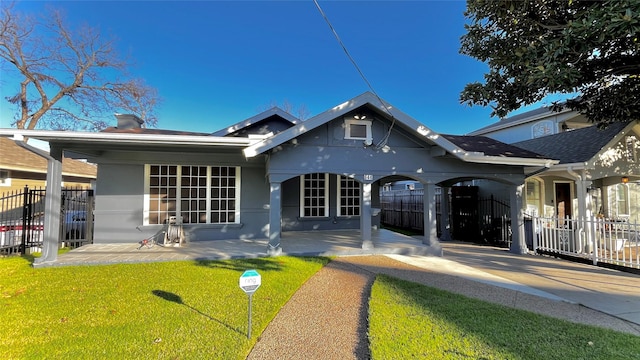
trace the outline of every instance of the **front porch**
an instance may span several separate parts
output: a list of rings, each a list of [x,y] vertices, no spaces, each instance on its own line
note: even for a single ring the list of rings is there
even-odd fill
[[[125,263],[194,260],[220,260],[236,258],[253,258],[268,257],[267,250],[269,240],[265,239],[236,239],[192,242],[182,247],[166,247],[158,246],[138,250],[139,243],[89,244],[57,256],[55,262],[35,263],[35,267],[53,266],[98,265]],[[350,255],[391,254],[408,255],[427,255],[442,256],[442,250],[439,244],[430,246],[423,244],[421,238],[408,236],[382,229],[372,231],[373,249],[363,249],[361,236],[359,230],[284,232],[281,237],[282,255],[299,256],[327,256]]]

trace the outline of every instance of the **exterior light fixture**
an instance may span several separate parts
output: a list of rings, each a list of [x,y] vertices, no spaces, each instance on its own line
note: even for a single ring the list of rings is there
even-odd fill
[[[354,118],[358,120],[364,120],[366,117],[366,115],[356,114],[358,115],[354,115]]]
[[[621,178],[621,182],[624,184],[628,183],[629,179],[629,178],[625,176]]]

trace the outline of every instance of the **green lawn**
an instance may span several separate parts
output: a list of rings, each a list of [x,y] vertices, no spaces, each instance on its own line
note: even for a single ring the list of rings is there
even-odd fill
[[[284,257],[222,261],[193,261],[32,269],[30,259],[9,256],[0,261],[0,359],[201,359],[244,359],[260,334],[298,287],[328,262],[328,258],[302,258]],[[640,359],[640,337],[572,323],[495,305],[380,275],[372,287],[369,311],[369,334],[373,359]],[[262,285],[253,297],[252,339],[247,339],[247,317],[248,297],[238,286],[239,277],[246,269],[256,269],[262,276]]]
[[[605,360],[640,359],[640,337],[590,326],[576,324],[524,311],[488,303],[432,288],[380,275],[373,285],[369,308],[369,328],[371,353],[374,359],[552,359],[600,359]]]
[[[224,261],[180,262],[85,266],[33,269],[26,258],[11,257],[0,259],[0,359],[192,359],[201,358],[244,359],[254,344],[258,336],[300,285],[321,268],[329,260],[324,258],[299,258],[285,257]],[[261,275],[262,285],[253,296],[252,339],[247,339],[248,312],[248,297],[239,287],[239,277],[246,269],[256,269]]]

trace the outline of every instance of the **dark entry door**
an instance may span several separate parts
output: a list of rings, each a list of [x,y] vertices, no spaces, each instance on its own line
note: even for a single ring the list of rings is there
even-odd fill
[[[559,225],[564,225],[564,218],[572,218],[572,208],[570,183],[555,183],[555,193],[556,203],[555,208],[557,216],[560,220],[559,221]]]
[[[451,212],[452,236],[457,240],[475,241],[479,239],[480,234],[479,230],[478,211],[478,186],[459,186],[451,188]]]

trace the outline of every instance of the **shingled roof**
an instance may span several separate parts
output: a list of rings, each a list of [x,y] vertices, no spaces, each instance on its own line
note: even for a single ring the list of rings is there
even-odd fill
[[[523,149],[536,152],[544,156],[550,157],[559,160],[561,164],[579,163],[588,161],[601,151],[612,139],[627,127],[628,123],[622,123],[619,122],[610,124],[604,129],[599,129],[596,125],[588,127],[523,141],[511,144]]]
[[[535,152],[508,144],[483,136],[469,136],[447,135],[442,135],[443,137],[462,149],[469,152],[481,152],[488,156],[511,157],[542,159],[554,159],[554,156],[546,157]]]
[[[0,168],[11,170],[30,171],[30,172],[43,173],[47,173],[47,160],[40,156],[16,144],[13,140],[4,137],[0,137]],[[75,176],[95,179],[97,174],[97,166],[73,159],[63,158],[62,165],[62,171],[63,175]]]

